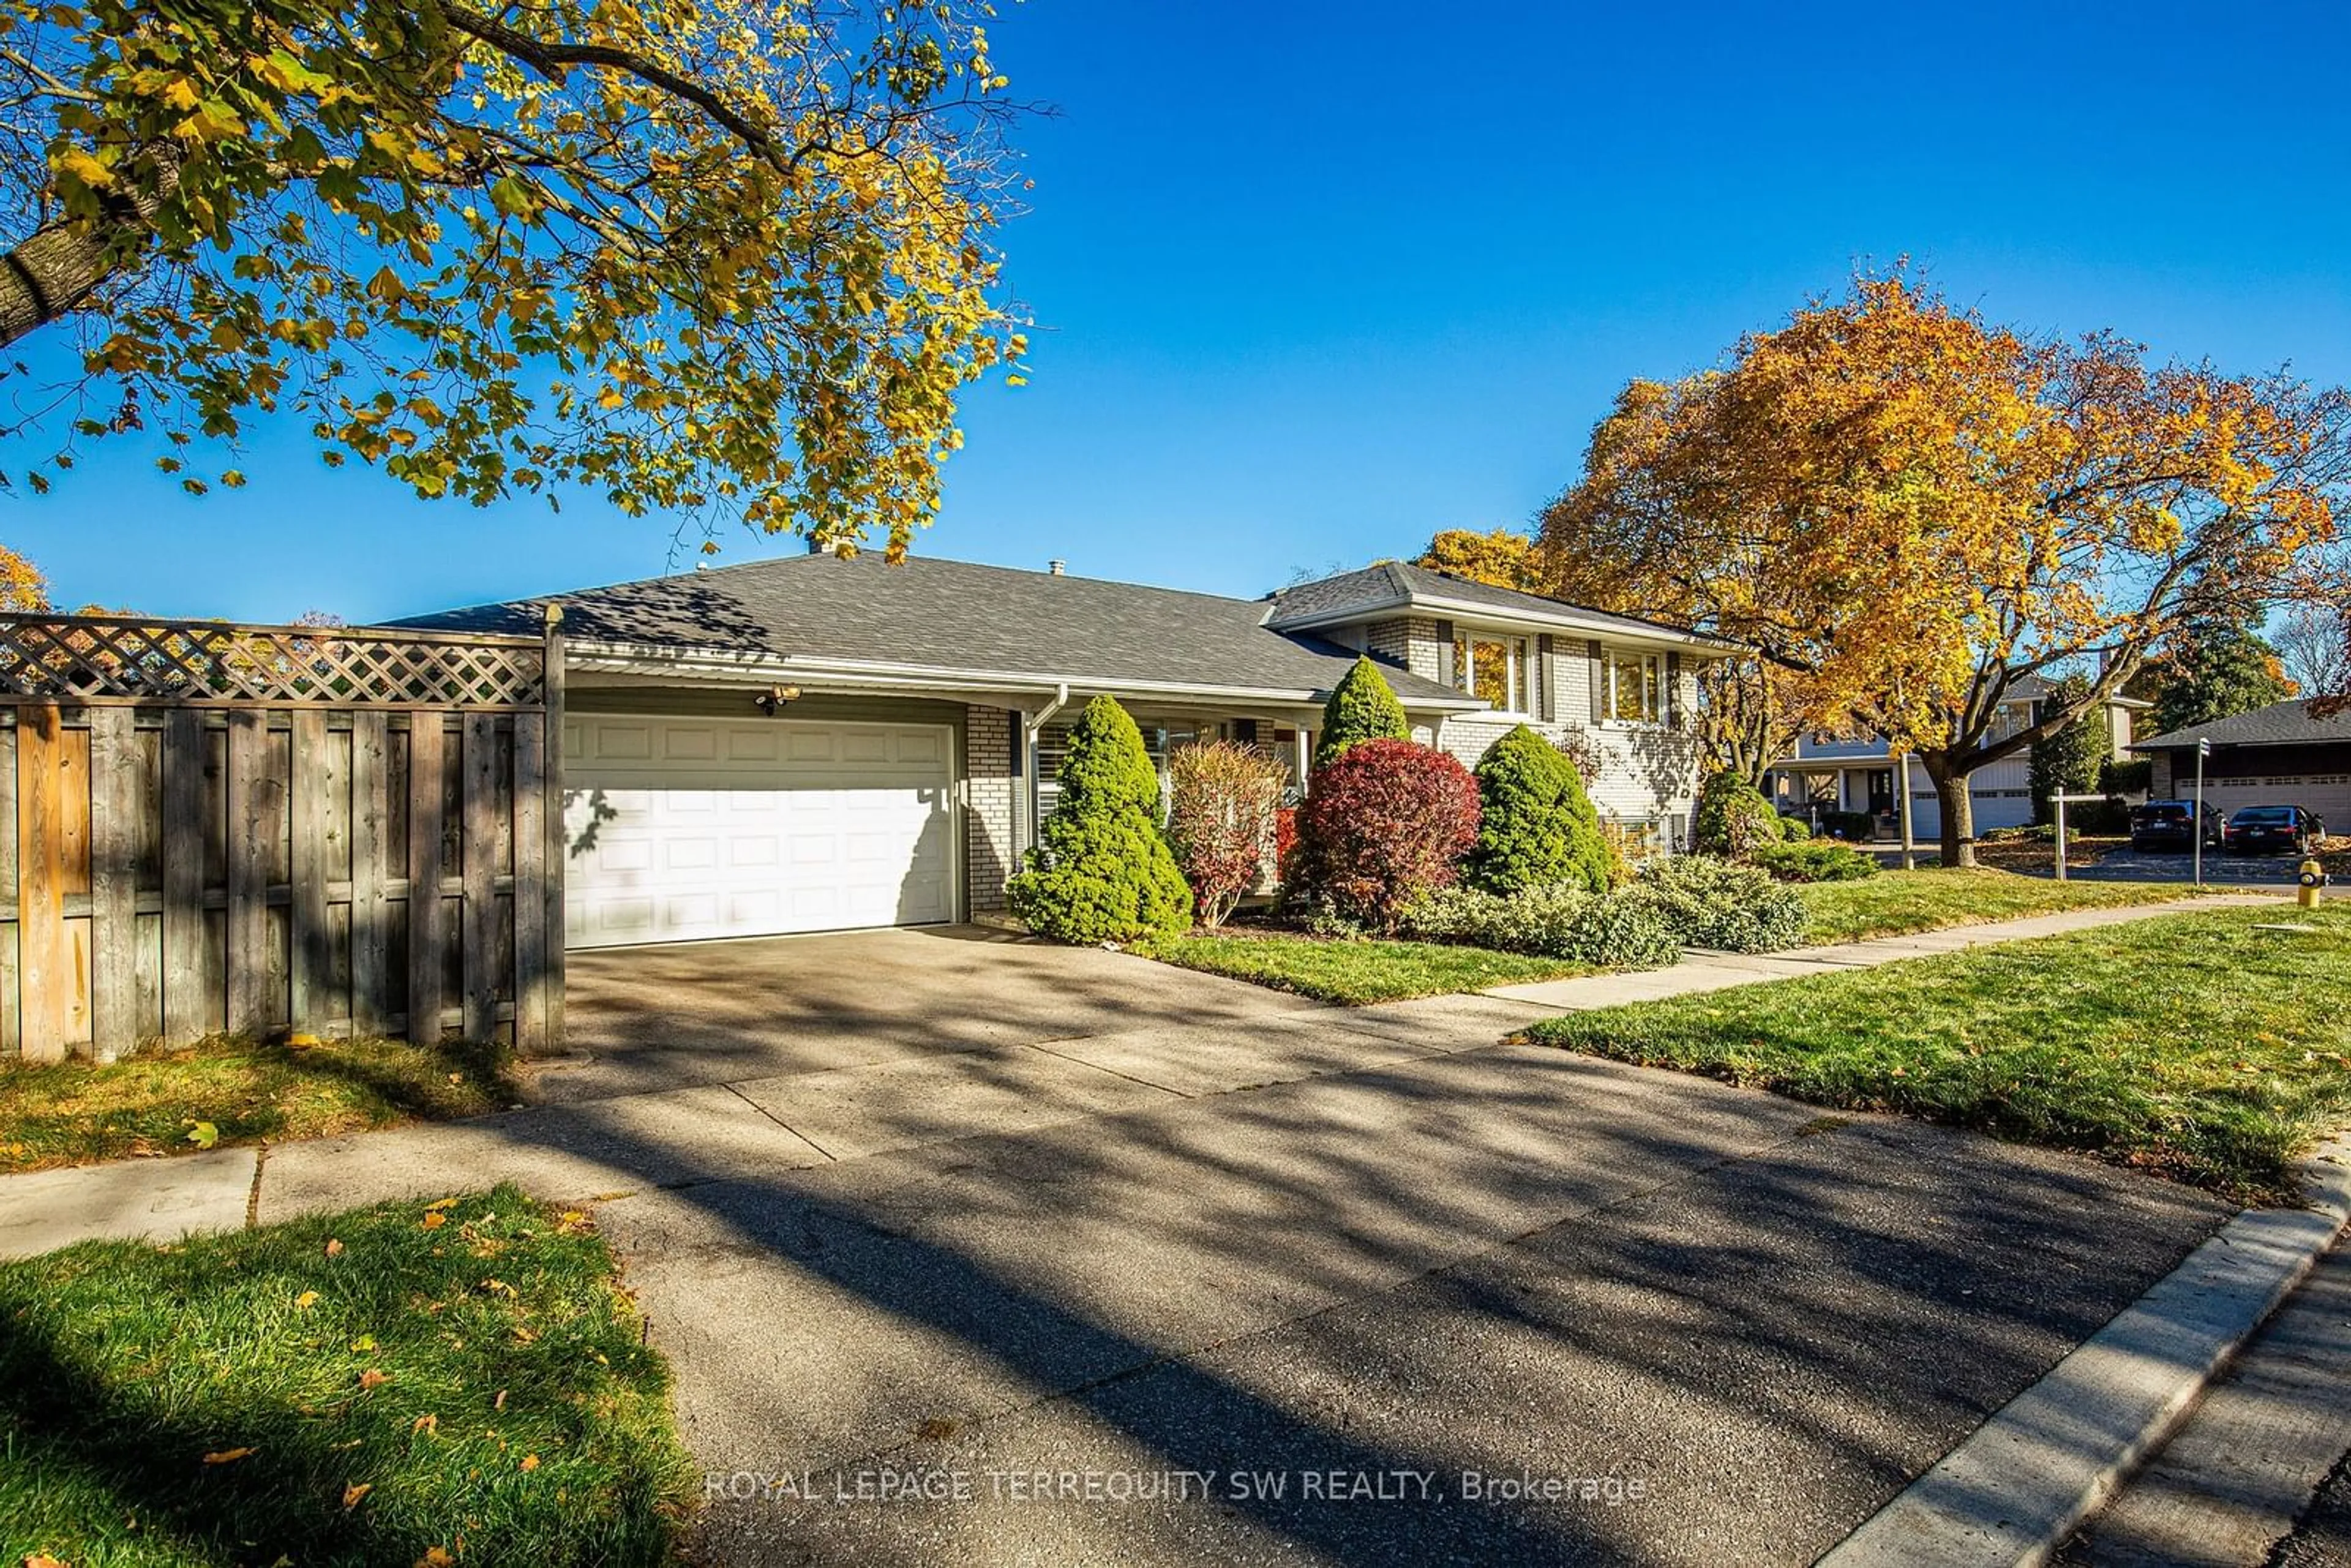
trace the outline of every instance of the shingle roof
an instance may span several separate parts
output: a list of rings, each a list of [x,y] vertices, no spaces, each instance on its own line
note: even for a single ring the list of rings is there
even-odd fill
[[[2134,742],[2132,750],[2194,749],[2199,739],[2209,739],[2214,747],[2351,743],[2351,710],[2323,718],[2312,718],[2307,699],[2296,698],[2242,714]]]
[[[1353,663],[1356,653],[1311,636],[1269,630],[1261,601],[917,557],[890,567],[877,555],[806,554],[413,617],[391,624],[441,630],[537,632],[548,602],[562,603],[568,637],[671,647],[914,665],[1091,682],[1119,681],[1326,693]],[[1462,702],[1460,693],[1389,668],[1388,682],[1406,702]]]
[[[1384,562],[1362,570],[1301,584],[1274,593],[1269,622],[1277,626],[1354,612],[1368,612],[1419,601],[1443,601],[1489,607],[1501,613],[1552,618],[1565,616],[1597,629],[1614,629],[1630,634],[1693,636],[1687,629],[1662,622],[1601,611],[1403,562]]]

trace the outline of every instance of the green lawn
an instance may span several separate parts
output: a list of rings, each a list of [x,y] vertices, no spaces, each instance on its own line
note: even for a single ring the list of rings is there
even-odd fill
[[[1458,946],[1400,941],[1329,940],[1284,934],[1192,936],[1155,944],[1146,955],[1175,965],[1238,978],[1327,1001],[1353,1005],[1481,989],[1491,986],[1542,980],[1591,972],[1584,967],[1559,960],[1513,955]]]
[[[1578,1051],[1697,1072],[1832,1106],[1896,1112],[2151,1169],[2246,1202],[2288,1197],[2290,1161],[2316,1138],[2351,1121],[2351,905],[2335,903],[2313,915],[2279,908],[2213,909],[1825,977],[1783,981],[1545,1020],[1529,1037]],[[2287,920],[2316,925],[2314,934],[2261,932],[2256,925]]]
[[[2178,885],[2070,881],[2064,883],[1986,868],[1892,871],[1853,882],[1805,884],[1799,889],[1812,914],[1811,942],[1834,943],[2083,908],[2122,906],[2171,901],[2189,895],[2192,890]]]
[[[0,1174],[136,1155],[187,1153],[215,1145],[312,1138],[419,1121],[481,1114],[511,1104],[517,1096],[500,1048],[455,1045],[429,1049],[381,1039],[330,1040],[300,1048],[221,1036],[189,1049],[143,1052],[103,1067],[84,1063],[0,1067]]]
[[[671,1561],[674,1525],[690,1501],[690,1467],[667,1415],[667,1371],[614,1281],[607,1249],[578,1214],[558,1216],[507,1186],[444,1205],[396,1204],[162,1247],[93,1242],[0,1267],[0,1563],[52,1558],[76,1568],[188,1568],[253,1564],[656,1564]]]

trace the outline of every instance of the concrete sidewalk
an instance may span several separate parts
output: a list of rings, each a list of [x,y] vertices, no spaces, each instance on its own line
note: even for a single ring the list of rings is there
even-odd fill
[[[2123,924],[2157,916],[2225,906],[2279,904],[2277,894],[2244,893],[2189,898],[2143,905],[2072,911],[1755,956],[1691,950],[1674,967],[1654,971],[1595,975],[1567,979],[1494,988],[1482,994],[1499,998],[1563,1010],[1588,1010],[1775,980],[1870,967],[1901,960]]]

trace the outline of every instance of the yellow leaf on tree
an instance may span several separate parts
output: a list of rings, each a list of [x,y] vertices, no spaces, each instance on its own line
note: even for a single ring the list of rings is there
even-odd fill
[[[69,148],[56,157],[53,163],[59,172],[69,174],[83,184],[94,189],[106,189],[116,183],[113,170],[84,149]]]

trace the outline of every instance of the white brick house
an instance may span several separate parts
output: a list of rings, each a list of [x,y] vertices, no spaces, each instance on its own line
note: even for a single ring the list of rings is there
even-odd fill
[[[1472,764],[1499,736],[1521,721],[1598,760],[1588,783],[1604,816],[1670,849],[1685,843],[1698,766],[1691,723],[1698,663],[1730,650],[1677,630],[1395,564],[1343,574],[1253,601],[954,562],[804,555],[413,618],[402,625],[486,630],[536,629],[550,603],[564,611],[567,942],[584,946],[952,921],[995,910],[1047,810],[1066,726],[1092,695],[1112,694],[1134,715],[1156,757],[1191,738],[1224,737],[1264,746],[1303,778],[1329,691],[1363,653],[1381,663],[1418,737]]]

